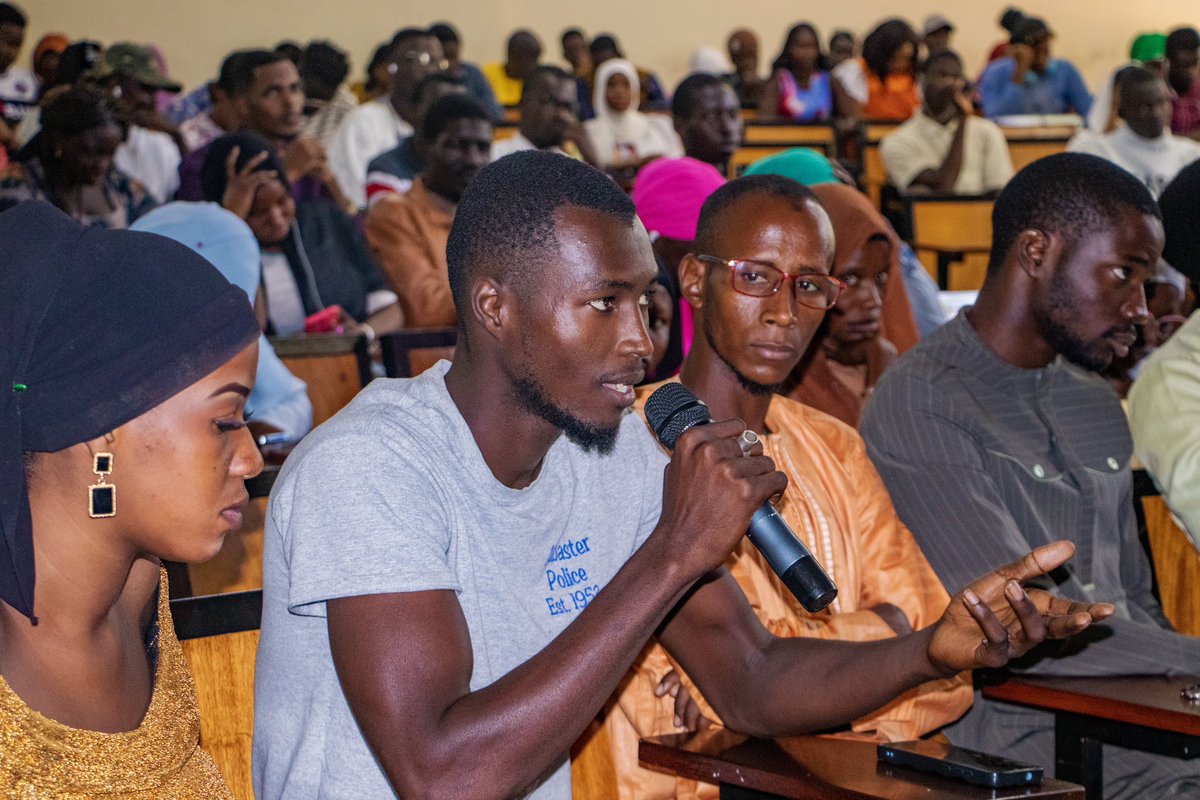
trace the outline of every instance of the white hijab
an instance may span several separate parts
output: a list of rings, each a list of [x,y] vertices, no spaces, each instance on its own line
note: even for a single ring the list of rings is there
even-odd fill
[[[629,61],[622,59],[611,59],[602,63],[596,70],[594,82],[593,105],[596,117],[587,123],[588,132],[599,158],[606,164],[614,162],[619,145],[633,148],[639,156],[651,154],[647,148],[653,148],[658,138],[651,129],[650,123],[646,116],[637,110],[640,97],[640,84],[636,69]],[[632,100],[630,107],[625,112],[617,112],[608,105],[606,98],[606,90],[609,80],[616,74],[624,75],[629,82]]]

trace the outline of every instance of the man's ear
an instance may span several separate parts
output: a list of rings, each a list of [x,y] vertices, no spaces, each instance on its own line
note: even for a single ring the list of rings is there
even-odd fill
[[[472,282],[469,295],[471,313],[486,333],[497,338],[503,335],[506,324],[510,322],[514,298],[511,292],[504,288],[491,277],[481,275]]]
[[[698,309],[703,306],[704,285],[707,278],[708,264],[699,260],[693,253],[687,253],[679,263],[678,274],[681,295],[692,308]]]
[[[1037,229],[1027,229],[1019,232],[1015,245],[1015,250],[1018,264],[1022,272],[1035,280],[1044,278],[1054,266],[1054,241],[1048,233]]]

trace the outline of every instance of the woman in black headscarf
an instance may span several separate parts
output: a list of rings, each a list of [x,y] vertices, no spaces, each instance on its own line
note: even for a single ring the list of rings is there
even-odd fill
[[[226,534],[238,528],[247,496],[243,481],[261,471],[262,460],[245,425],[245,402],[254,382],[259,330],[247,297],[190,248],[156,235],[83,228],[46,203],[26,202],[0,215],[0,275],[6,288],[0,297],[0,539],[0,786],[24,786],[31,796],[231,798],[213,762],[198,748],[199,722],[192,680],[171,623],[163,559],[194,562],[216,555]]]

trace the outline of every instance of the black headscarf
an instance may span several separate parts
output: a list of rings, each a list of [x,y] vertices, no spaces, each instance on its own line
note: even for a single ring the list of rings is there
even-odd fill
[[[228,181],[227,162],[229,155],[234,148],[239,148],[239,154],[235,162],[235,169],[240,171],[251,159],[264,152],[268,153],[267,157],[255,167],[254,172],[266,171],[276,173],[283,185],[290,190],[283,167],[274,148],[262,137],[250,131],[241,131],[219,137],[210,144],[201,172],[201,186],[204,200],[218,203],[222,201]]]
[[[259,331],[245,292],[230,284],[211,264],[184,245],[154,234],[84,228],[47,202],[28,201],[0,214],[0,367],[0,598],[33,620],[34,566],[32,523],[25,479],[24,452],[54,452],[102,435],[138,417],[221,366],[257,339]]]

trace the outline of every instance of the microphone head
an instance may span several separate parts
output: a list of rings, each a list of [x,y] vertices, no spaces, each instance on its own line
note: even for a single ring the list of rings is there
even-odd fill
[[[677,382],[664,384],[648,398],[644,408],[647,420],[661,443],[668,449],[674,449],[678,438],[685,432],[696,425],[709,423],[711,420],[707,406],[692,393],[688,388]]]

